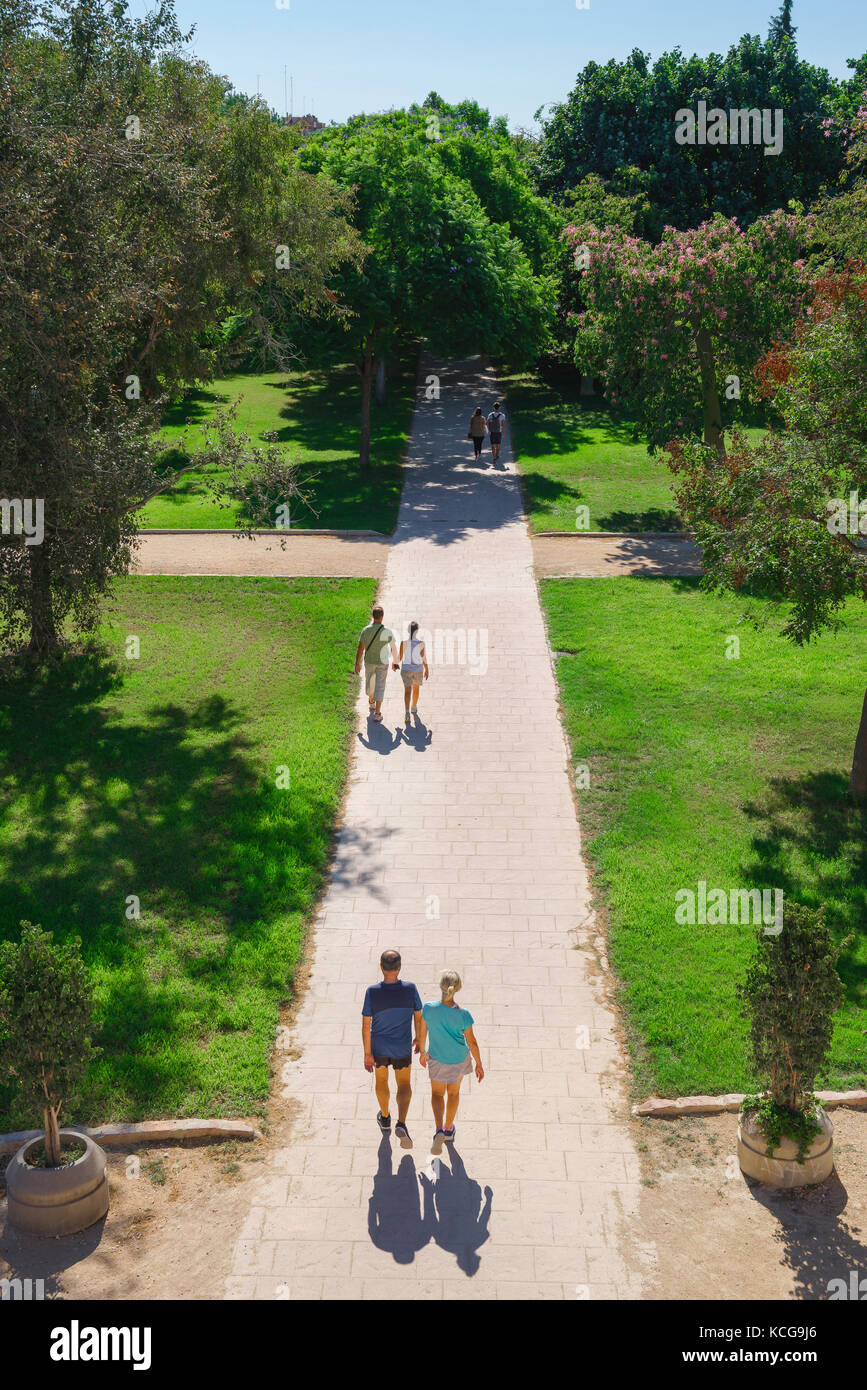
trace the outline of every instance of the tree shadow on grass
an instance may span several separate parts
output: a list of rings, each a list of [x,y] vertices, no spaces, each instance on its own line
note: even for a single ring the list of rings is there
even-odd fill
[[[290,797],[264,777],[254,746],[245,734],[246,711],[218,693],[123,716],[112,700],[124,681],[115,665],[100,656],[71,657],[40,675],[5,667],[0,678],[0,939],[17,939],[21,919],[39,923],[62,941],[77,935],[98,988],[99,1059],[94,1065],[80,1122],[109,1102],[128,1119],[165,1112],[202,1085],[208,1045],[215,1033],[244,1027],[232,1017],[232,1000],[250,978],[250,960],[257,959],[257,986],[280,996],[292,966],[272,944],[275,921],[309,907],[327,857],[332,809],[310,792]],[[132,895],[140,901],[140,918],[127,918]],[[0,1110],[10,1103],[12,1093],[0,1091]],[[170,1066],[156,1059],[171,1053]]]
[[[619,510],[597,518],[597,529],[619,532],[671,532],[683,530],[683,523],[677,512],[673,510],[653,507],[642,510],[625,511]]]
[[[840,957],[838,968],[849,1002],[863,1007],[867,985],[867,965],[856,960],[856,953],[867,932],[867,810],[852,802],[847,777],[836,771],[820,771],[797,777],[779,777],[769,780],[764,803],[747,802],[742,810],[757,827],[750,843],[755,859],[744,871],[746,878],[757,886],[782,888],[785,895],[811,906],[826,905],[829,925],[837,938],[854,932],[854,944]],[[821,866],[813,880],[806,882],[787,868],[793,859],[800,861],[806,856]]]
[[[585,500],[583,490],[564,480],[556,479],[540,473],[522,472],[520,476],[521,486],[527,512],[553,514],[562,510],[564,506],[571,508]]]

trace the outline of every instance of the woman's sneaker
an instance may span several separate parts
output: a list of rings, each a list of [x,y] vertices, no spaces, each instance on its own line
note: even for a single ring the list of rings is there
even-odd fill
[[[390,1117],[383,1117],[381,1111],[377,1114],[377,1121],[380,1128],[383,1133],[391,1133],[391,1122]]]
[[[403,1149],[412,1149],[412,1141],[404,1122],[397,1122],[395,1129],[395,1137],[399,1139]]]
[[[434,1136],[431,1152],[434,1154],[439,1154],[442,1150],[445,1134],[444,1130],[437,1129]]]
[[[448,1129],[443,1130],[444,1142],[451,1143],[455,1141],[456,1128],[454,1125],[450,1130]]]

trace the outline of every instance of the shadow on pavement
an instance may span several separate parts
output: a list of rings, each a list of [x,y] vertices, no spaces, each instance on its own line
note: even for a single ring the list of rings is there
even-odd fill
[[[469,1277],[476,1274],[482,1262],[477,1250],[488,1240],[493,1193],[487,1185],[483,1198],[480,1184],[470,1178],[453,1144],[447,1150],[450,1166],[439,1158],[432,1158],[429,1169],[417,1173],[412,1157],[406,1152],[394,1172],[391,1137],[383,1136],[379,1147],[377,1171],[369,1204],[368,1227],[371,1240],[377,1248],[391,1254],[397,1263],[409,1265],[431,1240],[444,1250],[455,1255],[458,1267]]]

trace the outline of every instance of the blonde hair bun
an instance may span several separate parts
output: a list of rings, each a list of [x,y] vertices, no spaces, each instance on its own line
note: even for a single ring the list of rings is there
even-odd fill
[[[457,971],[447,970],[442,972],[439,983],[443,1003],[449,1002],[457,991],[461,989],[462,985],[461,978]]]

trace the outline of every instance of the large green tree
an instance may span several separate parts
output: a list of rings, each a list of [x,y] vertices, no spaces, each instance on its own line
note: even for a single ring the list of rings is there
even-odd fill
[[[764,344],[788,331],[802,303],[808,283],[802,252],[811,222],[779,210],[744,230],[733,220],[718,215],[694,230],[667,229],[657,246],[618,227],[568,226],[566,233],[588,308],[574,316],[576,366],[603,377],[610,396],[631,411],[654,449],[674,437],[699,433],[718,456],[725,455],[723,401],[740,401]]]
[[[4,7],[0,72],[0,221],[4,227],[0,269],[0,500],[5,500],[0,548],[0,637],[42,658],[60,645],[62,624],[68,616],[83,630],[94,625],[107,583],[128,566],[136,532],[134,513],[144,499],[174,482],[156,467],[154,438],[165,396],[192,380],[210,378],[219,367],[225,346],[219,327],[229,311],[251,306],[247,330],[274,345],[268,308],[290,301],[310,309],[326,302],[326,280],[357,239],[339,215],[340,196],[296,165],[292,138],[258,105],[226,103],[226,84],[189,55],[169,0],[140,20],[129,16],[126,0],[16,0]],[[41,535],[21,531],[24,504],[42,512]]]
[[[547,339],[553,292],[544,268],[553,251],[555,223],[550,210],[532,191],[528,177],[506,131],[472,103],[449,108],[434,94],[424,106],[377,116],[359,116],[342,126],[333,126],[305,143],[299,157],[302,166],[353,192],[353,222],[368,252],[362,267],[346,264],[331,283],[335,298],[350,313],[314,333],[300,318],[294,328],[307,352],[354,361],[361,377],[361,467],[369,465],[372,386],[378,363],[409,339],[426,338],[432,350],[443,354],[502,353],[519,362],[531,361]]]
[[[539,190],[560,201],[590,174],[621,183],[620,192],[639,191],[628,183],[635,169],[647,178],[645,188],[655,214],[651,236],[658,238],[667,224],[683,228],[696,226],[718,212],[745,225],[794,199],[807,207],[840,172],[844,157],[843,125],[854,115],[867,66],[867,55],[852,63],[853,77],[842,82],[799,57],[794,41],[745,36],[726,53],[687,57],[677,48],[654,61],[637,49],[623,61],[587,64],[566,100],[555,107],[546,123],[536,168]],[[781,153],[768,156],[761,144],[678,144],[675,139],[676,112],[696,108],[701,99],[709,108],[783,111],[783,143]]]

